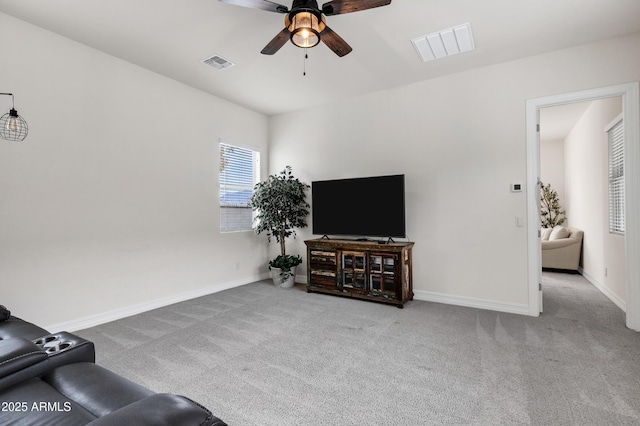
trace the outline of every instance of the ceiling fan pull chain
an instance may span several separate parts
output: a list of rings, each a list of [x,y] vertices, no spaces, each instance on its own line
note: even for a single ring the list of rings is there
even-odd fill
[[[305,48],[304,62],[303,67],[303,76],[306,76],[306,61],[308,58],[307,48]]]

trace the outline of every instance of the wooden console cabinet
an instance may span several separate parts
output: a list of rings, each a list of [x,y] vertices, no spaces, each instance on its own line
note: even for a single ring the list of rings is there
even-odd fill
[[[388,243],[382,244],[377,242],[367,241],[323,239],[305,240],[307,248],[307,292],[316,292],[392,304],[400,308],[409,300],[413,300],[412,273],[412,250],[414,243],[410,242]]]

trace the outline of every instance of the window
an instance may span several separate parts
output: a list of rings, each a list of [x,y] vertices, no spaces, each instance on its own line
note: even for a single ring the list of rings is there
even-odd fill
[[[609,159],[608,162],[609,171],[608,175],[609,191],[609,232],[624,235],[625,229],[625,216],[624,212],[625,208],[624,161],[624,130],[622,118],[619,116],[607,127]]]
[[[260,173],[260,152],[223,143],[219,144],[220,189],[219,193],[220,211],[220,232],[251,230],[253,219],[252,209],[249,205],[249,200],[253,192],[254,185],[259,181]]]

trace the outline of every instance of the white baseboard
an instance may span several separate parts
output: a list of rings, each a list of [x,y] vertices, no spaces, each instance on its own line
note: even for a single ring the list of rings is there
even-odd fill
[[[495,311],[518,314],[525,315],[529,315],[529,309],[528,305],[520,304],[515,304],[501,303],[483,299],[479,299],[433,292],[414,290],[414,299],[424,301],[447,304]],[[307,275],[296,275],[296,283],[307,283]]]
[[[63,331],[71,332],[92,327],[109,322],[180,302],[196,298],[265,279],[270,279],[270,273],[265,273],[259,275],[224,283],[220,283],[199,289],[153,300],[97,314],[55,324],[48,325],[43,328],[53,333]]]
[[[468,307],[487,310],[509,313],[524,315],[530,315],[529,310],[529,306],[525,304],[518,304],[498,302],[483,299],[473,298],[462,296],[457,296],[434,292],[414,290],[414,299],[418,300]]]
[[[579,271],[585,279],[586,279],[600,291],[615,304],[624,312],[626,313],[626,302],[619,297],[619,296],[612,292],[609,288],[605,286],[587,272],[580,268],[579,267]]]

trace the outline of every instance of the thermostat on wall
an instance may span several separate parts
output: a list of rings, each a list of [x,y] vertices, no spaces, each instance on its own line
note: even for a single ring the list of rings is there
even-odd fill
[[[522,192],[522,186],[524,186],[520,183],[512,183],[511,186],[511,192]]]

